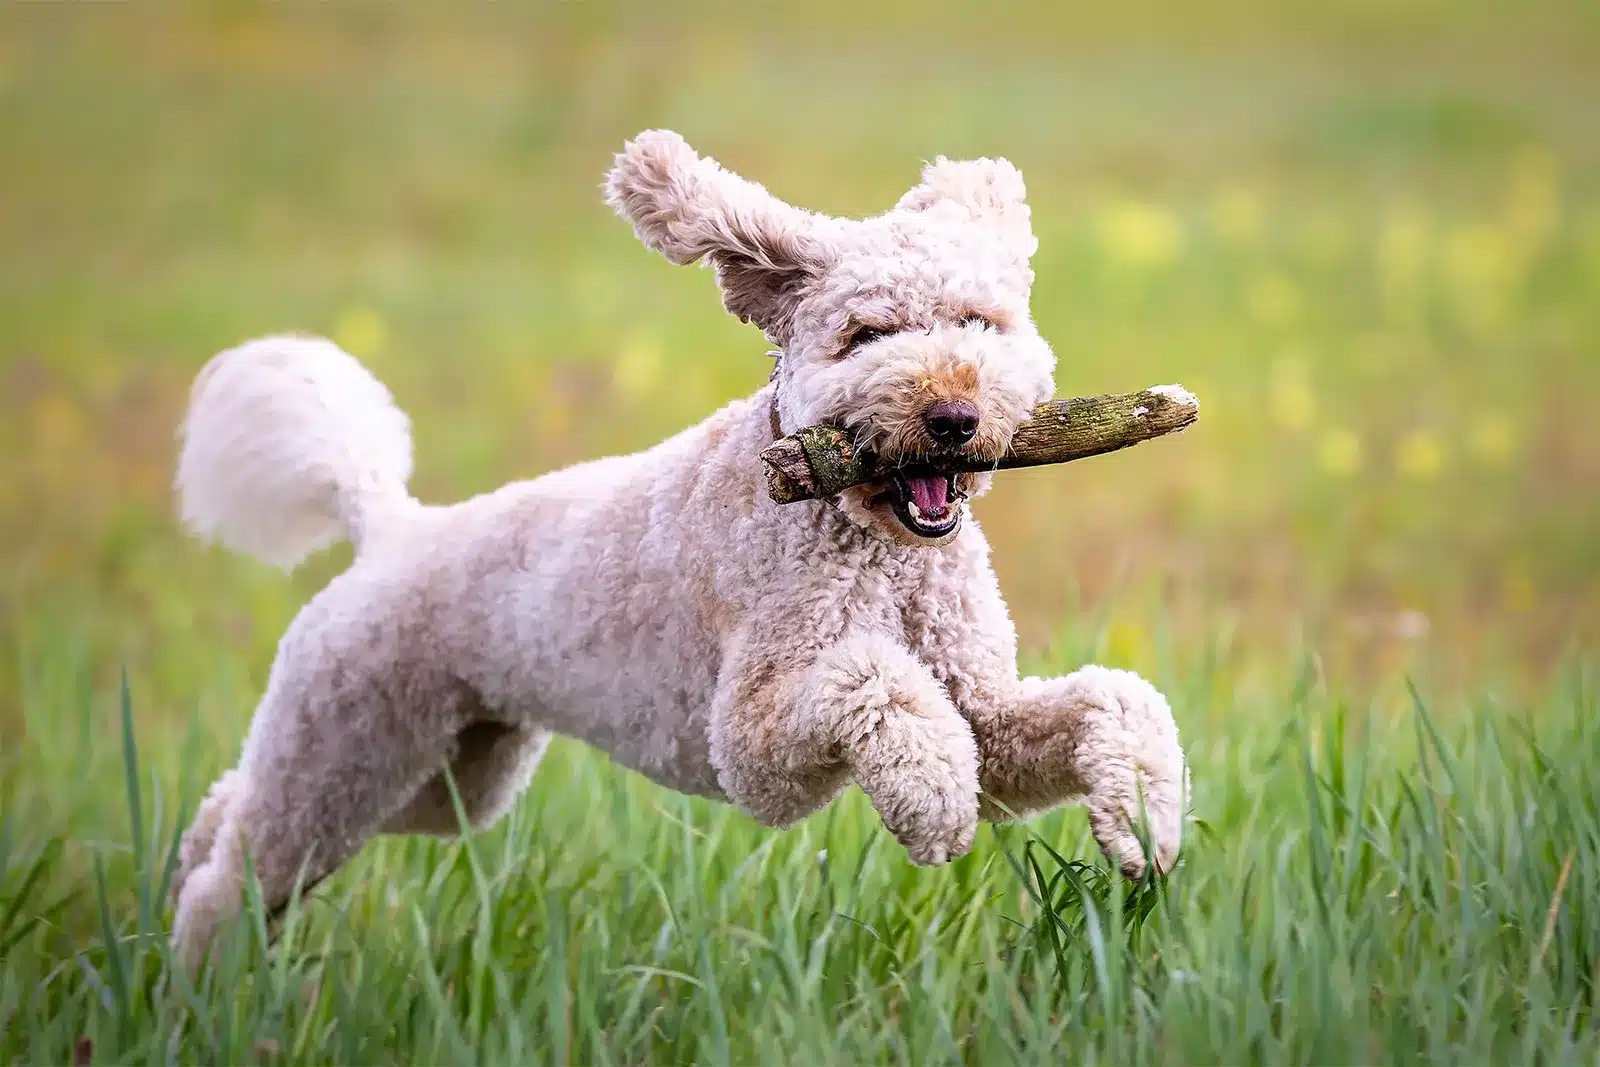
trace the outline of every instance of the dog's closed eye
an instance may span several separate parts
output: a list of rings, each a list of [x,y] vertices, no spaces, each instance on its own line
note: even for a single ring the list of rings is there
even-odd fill
[[[892,331],[870,326],[860,326],[847,335],[841,350],[841,354],[849,354],[860,348],[877,341],[889,335]]]
[[[971,312],[963,317],[960,324],[964,327],[974,326],[984,329],[993,329],[998,331],[1001,327],[995,321],[981,314]]]

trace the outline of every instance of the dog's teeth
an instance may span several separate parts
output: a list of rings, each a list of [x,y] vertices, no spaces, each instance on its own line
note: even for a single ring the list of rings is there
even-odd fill
[[[920,510],[914,500],[908,500],[906,506],[911,517],[916,520],[920,520],[922,516]]]

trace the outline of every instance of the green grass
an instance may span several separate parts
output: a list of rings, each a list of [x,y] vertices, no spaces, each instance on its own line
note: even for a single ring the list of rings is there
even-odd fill
[[[387,838],[312,897],[291,908],[271,949],[257,897],[197,985],[170,967],[161,906],[172,868],[178,797],[137,761],[133,702],[122,700],[122,766],[115,739],[84,739],[76,755],[88,777],[123,800],[124,826],[107,840],[81,843],[91,872],[73,871],[65,848],[24,813],[7,817],[0,839],[0,1058],[63,1063],[86,1040],[100,1062],[581,1063],[700,1062],[1158,1062],[1592,1062],[1600,1052],[1600,811],[1590,771],[1600,757],[1600,691],[1593,670],[1572,669],[1541,705],[1492,708],[1451,729],[1423,705],[1382,724],[1331,699],[1306,676],[1271,706],[1227,707],[1240,722],[1273,725],[1191,740],[1197,794],[1182,866],[1163,884],[1128,885],[1097,861],[1080,815],[984,830],[974,854],[936,875],[911,868],[856,795],[787,834],[767,833],[725,807],[673,797],[625,777],[574,745],[555,748],[534,796],[494,831],[456,844]]]
[[[213,5],[9,4],[0,13],[0,1061],[194,1062],[941,1062],[1596,1062],[1596,636],[1600,634],[1600,123],[1600,17],[1591,3],[1376,3],[1021,5],[414,5],[349,0],[306,7],[243,1]],[[650,444],[761,384],[769,367],[760,338],[722,313],[707,273],[674,269],[643,250],[599,202],[598,179],[625,136],[665,124],[797,204],[843,214],[882,210],[932,155],[1008,155],[1026,174],[1039,239],[1034,307],[1066,396],[1181,381],[1203,397],[1202,423],[1182,436],[1081,465],[1008,475],[978,507],[1031,669],[1063,671],[1090,660],[1138,669],[1168,692],[1194,764],[1194,812],[1183,865],[1165,887],[1128,887],[1106,875],[1075,810],[982,835],[972,856],[936,873],[911,869],[857,794],[784,835],[652,787],[561,741],[508,823],[466,845],[385,840],[307,900],[272,953],[248,922],[198,990],[165,970],[163,881],[181,816],[236,753],[279,637],[298,606],[349,558],[336,549],[289,578],[185,540],[171,515],[172,433],[193,374],[212,352],[269,329],[330,333],[389,383],[416,426],[419,496],[448,501],[575,460]]]

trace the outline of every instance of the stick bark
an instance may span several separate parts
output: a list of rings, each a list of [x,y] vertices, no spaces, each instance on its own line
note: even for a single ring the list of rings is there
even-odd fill
[[[980,462],[958,455],[931,458],[918,466],[946,473],[989,471],[1068,462],[1114,451],[1185,429],[1198,419],[1198,399],[1180,386],[1165,385],[1130,393],[1055,400],[1040,404],[1014,434],[1009,450],[996,462]],[[774,442],[760,453],[771,498],[779,504],[831,497],[851,487],[885,477],[893,465],[882,465],[872,452],[856,448],[849,432],[830,426],[809,426]]]

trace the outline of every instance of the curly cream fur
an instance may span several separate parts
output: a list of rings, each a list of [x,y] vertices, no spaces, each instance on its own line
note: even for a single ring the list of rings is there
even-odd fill
[[[1092,666],[1052,680],[1018,677],[1015,635],[979,529],[962,502],[987,488],[987,476],[962,476],[952,532],[924,538],[896,519],[887,485],[859,486],[835,500],[777,507],[765,494],[757,455],[772,439],[772,411],[785,431],[817,421],[844,425],[887,455],[911,459],[934,449],[921,415],[936,399],[967,400],[982,415],[967,452],[997,457],[1031,407],[1052,394],[1054,358],[1029,317],[1032,238],[1021,175],[1005,161],[934,162],[891,212],[866,220],[833,219],[795,209],[658,130],[627,144],[606,181],[606,195],[646,244],[678,263],[710,259],[730,311],[759,325],[780,348],[774,383],[645,452],[586,463],[447,507],[421,506],[403,490],[411,459],[404,417],[360,364],[324,340],[268,337],[222,353],[200,374],[188,418],[178,482],[185,517],[197,531],[285,564],[341,533],[357,542],[355,562],[303,608],[285,635],[238,765],[212,788],[182,846],[175,939],[187,959],[197,960],[218,924],[237,909],[247,850],[271,906],[334,871],[377,832],[451,833],[457,825],[446,767],[472,825],[492,823],[522,789],[552,732],[581,739],[668,788],[729,801],[768,825],[783,826],[823,807],[848,783],[859,785],[915,863],[941,863],[968,850],[978,822],[1084,801],[1100,846],[1132,876],[1146,865],[1133,822],[1147,813],[1158,866],[1170,868],[1178,848],[1187,780],[1175,725],[1164,698],[1136,675]]]

